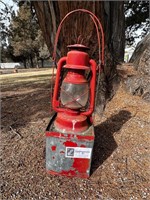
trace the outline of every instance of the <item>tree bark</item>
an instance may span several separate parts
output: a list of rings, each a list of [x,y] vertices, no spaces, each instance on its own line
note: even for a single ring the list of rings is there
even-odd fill
[[[102,24],[104,29],[105,39],[105,64],[104,69],[99,86],[98,105],[105,105],[106,99],[113,95],[113,81],[116,80],[116,64],[123,61],[124,55],[125,38],[124,19],[124,2],[120,1],[52,1],[32,1],[32,5],[34,6],[39,23],[43,33],[44,38],[52,56],[55,35],[58,26],[63,17],[69,12],[75,9],[82,8],[86,9],[93,12],[100,20]],[[98,61],[98,47],[97,42],[96,31],[93,23],[89,16],[83,13],[77,13],[69,17],[63,26],[58,43],[57,53],[58,57],[66,55],[67,51],[67,45],[77,43],[77,40],[80,34],[83,40],[83,44],[90,47],[89,56],[94,59]],[[97,110],[100,113],[102,109],[101,108]]]
[[[43,69],[44,66],[44,59],[41,59],[41,65]]]
[[[25,69],[27,68],[26,61],[26,59],[23,60]]]
[[[137,95],[142,97],[145,101],[150,102],[150,33],[138,43],[134,52],[130,60],[131,63],[133,63],[134,68],[136,72],[137,73],[133,76],[129,76],[126,81],[126,87],[128,91],[134,95]]]
[[[30,59],[31,67],[33,68],[34,67],[32,55],[30,55]]]

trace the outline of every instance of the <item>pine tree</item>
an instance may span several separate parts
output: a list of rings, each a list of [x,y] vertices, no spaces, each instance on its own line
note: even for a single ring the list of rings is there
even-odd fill
[[[5,22],[10,21],[10,16],[13,11],[12,8],[12,6],[7,5],[5,2],[5,1],[0,0],[0,9],[1,7],[0,12],[0,41],[1,39],[0,46],[1,58],[1,62],[7,62],[10,58],[10,57],[7,45],[8,31],[7,23]]]
[[[38,34],[36,38],[37,43],[39,47],[37,57],[37,59],[41,61],[41,67],[44,67],[44,60],[47,60],[50,56],[50,54],[47,46],[44,40],[43,35],[41,30],[39,28],[38,33]]]
[[[35,67],[34,66],[33,60],[38,53],[39,45],[38,40],[37,42],[36,38],[38,34],[38,29],[39,29],[38,25],[36,21],[32,16],[31,9],[30,11],[30,6],[27,4],[23,4],[23,5],[19,7],[19,12],[18,10],[17,15],[12,16],[12,20],[10,26],[10,31],[9,42],[13,49],[13,52],[14,56],[21,56],[24,61],[25,68],[27,59],[30,63],[31,67]]]

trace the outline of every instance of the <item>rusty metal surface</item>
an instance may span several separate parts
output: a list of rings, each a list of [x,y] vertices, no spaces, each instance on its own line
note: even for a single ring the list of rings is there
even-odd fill
[[[85,132],[89,134],[83,135],[81,134],[80,135],[61,133],[53,131],[47,131],[46,138],[46,169],[48,173],[55,174],[70,176],[74,176],[86,178],[90,176],[90,170],[92,157],[92,153],[94,142],[94,127],[90,126],[88,131]]]

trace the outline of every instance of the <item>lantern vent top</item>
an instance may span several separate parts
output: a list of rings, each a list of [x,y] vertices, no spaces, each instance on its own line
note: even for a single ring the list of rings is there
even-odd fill
[[[68,50],[72,50],[83,51],[83,52],[90,49],[90,48],[84,45],[80,44],[73,44],[75,45],[70,45],[66,46],[70,49]]]

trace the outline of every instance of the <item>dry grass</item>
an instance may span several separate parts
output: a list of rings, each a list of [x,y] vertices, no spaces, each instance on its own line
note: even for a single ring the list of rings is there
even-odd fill
[[[44,82],[49,78],[50,80],[50,75],[52,74],[53,70],[51,69],[46,69],[42,71],[41,70],[33,71],[31,71],[27,70],[26,72],[14,73],[0,75],[0,84],[2,84],[3,88],[6,84],[6,86],[10,85],[26,83],[30,82],[34,83],[35,82],[42,82],[40,81]]]
[[[92,173],[90,178],[86,180],[48,175],[45,171],[45,139],[44,132],[49,121],[50,113],[49,114],[50,102],[49,96],[50,90],[50,78],[49,73],[45,72],[40,72],[38,76],[35,74],[22,75],[16,74],[10,79],[2,81],[2,123],[1,146],[2,153],[1,162],[1,175],[2,179],[1,186],[1,199],[6,200],[27,200],[31,199],[36,200],[41,199],[45,200],[62,199],[76,200],[83,199],[93,200],[93,199],[116,200],[150,199],[149,182],[149,168],[150,160],[149,155],[150,151],[149,149],[150,117],[149,113],[150,109],[150,105],[139,98],[128,94],[120,87],[115,96],[107,105],[105,112],[101,118],[96,115],[95,130],[96,137],[92,165],[91,169]],[[22,76],[25,77],[23,83]]]

